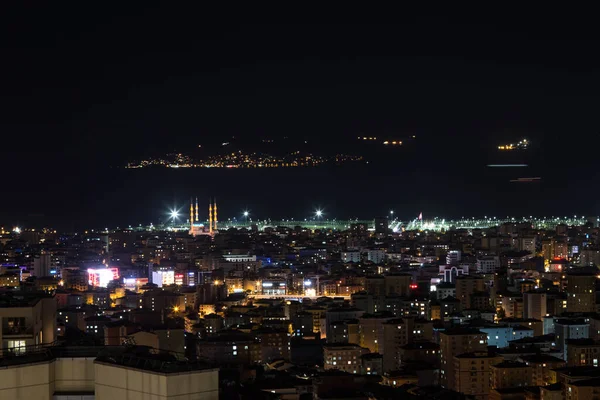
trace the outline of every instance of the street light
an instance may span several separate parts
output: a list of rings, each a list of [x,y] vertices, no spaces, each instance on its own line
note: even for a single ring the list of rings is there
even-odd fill
[[[178,218],[179,218],[180,214],[179,215],[179,210],[175,209],[171,209],[169,214],[173,224],[173,226]]]
[[[321,209],[317,209],[315,213],[315,214],[317,218],[321,218],[323,214],[323,211]]]

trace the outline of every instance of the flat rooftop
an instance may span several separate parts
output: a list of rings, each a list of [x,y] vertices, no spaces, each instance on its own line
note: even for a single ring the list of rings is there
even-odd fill
[[[0,359],[0,368],[6,368],[43,362],[49,362],[59,358],[93,358],[98,362],[161,373],[177,373],[207,369],[213,369],[213,366],[205,362],[187,360],[183,355],[171,352],[165,352],[155,353],[151,348],[144,346],[34,346],[21,354],[4,354]]]

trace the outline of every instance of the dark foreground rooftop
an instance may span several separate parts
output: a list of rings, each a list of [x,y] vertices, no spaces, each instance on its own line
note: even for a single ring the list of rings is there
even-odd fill
[[[95,358],[95,361],[126,367],[162,373],[179,373],[189,371],[195,371],[214,368],[206,362],[188,360],[181,354],[163,351],[158,352],[146,346],[59,346],[35,346],[20,354],[5,353],[0,358],[0,368],[44,362],[49,362],[59,358]]]

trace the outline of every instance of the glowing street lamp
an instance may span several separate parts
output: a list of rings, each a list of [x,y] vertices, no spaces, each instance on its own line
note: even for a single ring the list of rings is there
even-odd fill
[[[323,215],[323,211],[321,209],[317,209],[315,212],[315,214],[317,218],[321,218]]]
[[[176,221],[180,216],[179,210],[175,209],[171,209],[169,213],[170,218],[173,224],[174,225]]]

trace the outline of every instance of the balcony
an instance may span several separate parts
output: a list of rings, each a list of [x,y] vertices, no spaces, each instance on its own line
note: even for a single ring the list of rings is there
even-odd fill
[[[15,326],[11,327],[7,326],[2,326],[2,337],[5,338],[32,336],[33,334],[33,326],[26,327],[28,326]]]

